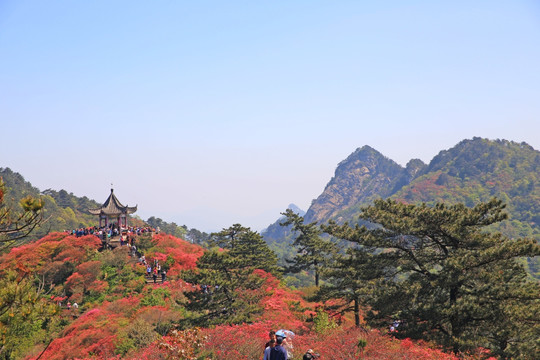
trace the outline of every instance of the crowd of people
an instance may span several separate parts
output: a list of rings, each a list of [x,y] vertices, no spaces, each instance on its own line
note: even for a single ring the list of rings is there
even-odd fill
[[[105,227],[98,228],[97,226],[84,228],[75,229],[70,231],[64,231],[78,237],[89,235],[94,235],[100,237],[108,247],[110,238],[120,236],[120,246],[127,246],[129,249],[129,254],[133,257],[138,258],[140,263],[146,267],[146,276],[151,279],[152,279],[155,284],[160,276],[162,283],[166,281],[166,270],[162,268],[157,259],[154,260],[154,264],[153,266],[148,263],[145,257],[137,248],[135,244],[135,236],[139,236],[148,233],[159,233],[159,228],[155,229],[151,227],[129,227],[125,229],[119,229],[116,223],[112,223]]]
[[[95,235],[105,240],[108,238],[119,236],[121,231],[123,235],[128,237],[133,236],[138,236],[147,233],[156,233],[156,229],[149,227],[129,227],[125,229],[120,230],[116,223],[112,223],[105,227],[100,227],[96,226],[83,228],[74,229],[70,231],[68,230],[64,231],[78,237],[89,235]]]
[[[269,341],[265,345],[263,360],[288,360],[292,359],[292,352],[293,348],[292,339],[294,337],[294,333],[292,331],[284,330],[279,330],[277,331],[270,331],[269,336]],[[303,356],[302,360],[311,360],[319,358],[321,356],[319,354],[314,352],[312,349],[308,349]]]
[[[157,259],[154,259],[154,263],[153,266],[148,262],[143,254],[139,259],[139,263],[140,263],[146,267],[146,274],[147,278],[152,279],[154,283],[158,283],[157,282],[158,277],[161,277],[161,280],[163,284],[166,280],[166,274],[167,274],[166,270],[162,268]]]

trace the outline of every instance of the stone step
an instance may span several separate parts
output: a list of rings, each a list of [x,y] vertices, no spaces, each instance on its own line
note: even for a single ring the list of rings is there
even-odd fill
[[[145,280],[147,284],[154,284],[153,278],[151,278],[145,277]],[[156,284],[162,284],[162,281],[161,276],[158,276],[157,280],[156,278]]]

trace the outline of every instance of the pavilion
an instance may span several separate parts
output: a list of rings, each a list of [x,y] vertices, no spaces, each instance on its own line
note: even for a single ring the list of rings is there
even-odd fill
[[[101,227],[116,226],[119,230],[128,228],[127,216],[136,212],[137,210],[137,206],[133,207],[125,206],[122,205],[114,194],[112,188],[110,195],[105,202],[100,208],[93,209],[89,209],[89,212],[94,215],[98,215],[100,220],[99,223],[99,227],[103,228]]]

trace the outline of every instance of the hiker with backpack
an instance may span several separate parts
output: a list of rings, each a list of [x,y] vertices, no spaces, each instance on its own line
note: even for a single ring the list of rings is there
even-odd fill
[[[275,335],[276,335],[276,345],[272,348],[270,348],[270,353],[269,360],[287,360],[287,352],[283,346],[282,345],[284,341],[286,338],[286,336],[284,332],[280,330],[278,330]]]

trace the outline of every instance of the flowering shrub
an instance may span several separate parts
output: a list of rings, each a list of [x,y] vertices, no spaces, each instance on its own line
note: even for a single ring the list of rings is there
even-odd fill
[[[115,356],[116,333],[118,329],[118,323],[119,317],[103,308],[94,308],[81,316],[64,330],[63,336],[56,339],[52,342],[43,354],[42,358],[53,360],[59,359],[76,358],[87,358],[92,354],[107,358]]]
[[[410,340],[400,341],[376,331],[365,331],[360,329],[339,327],[321,334],[312,332],[297,334],[291,342],[294,359],[301,359],[307,349],[312,349],[321,355],[321,359],[341,360],[360,359],[372,360],[388,359],[421,360],[425,359],[444,360],[456,360],[461,359],[454,355],[445,353],[437,349],[433,349],[422,343],[414,343]],[[207,338],[206,348],[216,354],[218,358],[258,359],[262,357],[265,342],[268,341],[268,331],[280,329],[272,323],[257,323],[232,326],[222,326],[206,330]]]
[[[168,358],[183,360],[195,360],[198,358],[197,354],[202,350],[207,338],[203,334],[198,328],[191,329],[182,331],[174,330],[158,342],[158,348],[165,352]]]
[[[152,260],[157,259],[161,264],[165,264],[169,269],[168,272],[168,276],[177,276],[182,270],[193,269],[195,268],[197,259],[203,254],[204,250],[199,246],[167,234],[156,234],[152,239],[153,248],[150,249],[146,254],[146,258]]]
[[[37,241],[15,248],[8,253],[4,254],[0,257],[0,270],[11,268],[23,273],[34,273],[42,275],[44,270],[49,265],[51,261],[69,262],[77,265],[84,261],[87,257],[88,253],[97,251],[101,245],[101,241],[95,236],[91,235],[79,237],[68,235],[64,233],[52,233]]]
[[[302,293],[285,287],[276,277],[262,270],[256,270],[250,275],[263,285],[239,293],[237,297],[263,311],[248,324],[225,325],[177,331],[175,325],[190,315],[182,306],[186,301],[185,293],[195,288],[177,277],[183,269],[196,269],[196,261],[204,253],[202,248],[166,234],[155,235],[144,252],[150,263],[155,259],[169,268],[168,280],[163,284],[147,284],[144,280],[144,268],[130,257],[126,248],[97,253],[101,241],[94,236],[76,237],[59,233],[51,234],[36,242],[16,249],[0,257],[0,273],[6,269],[16,270],[19,275],[39,275],[46,283],[47,297],[42,299],[56,310],[58,302],[64,306],[59,315],[63,328],[56,328],[55,337],[40,359],[138,359],[147,360],[180,359],[188,360],[232,358],[242,360],[261,359],[269,330],[288,329],[297,335],[290,339],[294,359],[300,359],[307,349],[312,349],[321,354],[321,359],[335,360],[356,359],[458,360],[456,356],[444,352],[428,344],[407,339],[399,340],[375,330],[366,331],[351,326],[351,319],[339,319],[322,309],[338,307],[339,303],[315,303],[306,301]],[[479,352],[473,355],[460,355],[462,359],[485,359],[490,353]],[[27,360],[36,359],[46,346],[35,346]],[[81,303],[80,309],[65,309],[68,301]]]

